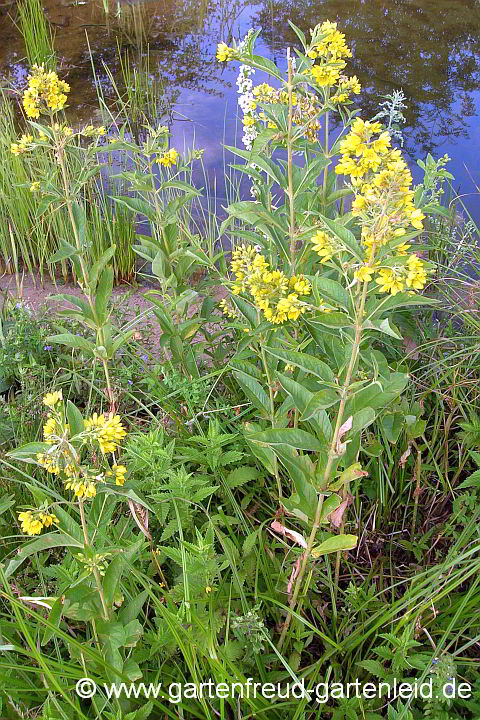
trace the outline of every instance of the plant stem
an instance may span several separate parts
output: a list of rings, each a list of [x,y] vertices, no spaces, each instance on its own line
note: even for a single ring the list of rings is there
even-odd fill
[[[72,200],[70,194],[70,190],[67,170],[65,162],[65,154],[63,145],[61,141],[57,139],[57,135],[55,134],[56,153],[61,170],[65,199],[78,253],[78,257],[82,273],[83,287],[83,291],[89,304],[97,329],[97,345],[105,347],[105,340],[103,327],[99,321],[95,304],[89,284],[88,274],[83,256],[83,250],[80,239],[73,212]],[[113,410],[114,404],[114,397],[106,358],[102,360],[107,386],[107,394],[110,406]]]
[[[421,482],[421,452],[414,442],[417,451],[416,466],[415,475],[416,483],[416,487],[414,493],[414,505],[412,521],[411,536],[413,540],[416,526],[416,522],[420,492]]]
[[[101,602],[105,620],[109,621],[109,613],[106,604],[102,585],[101,578],[99,572],[97,568],[93,568],[93,572],[95,579],[99,595]],[[89,547],[88,528],[85,516],[84,509],[84,502],[81,497],[79,500],[79,507],[81,522],[84,538],[84,543],[85,547]]]
[[[295,275],[296,261],[295,216],[294,207],[293,172],[293,143],[292,139],[293,119],[293,97],[292,99],[293,86],[292,82],[293,74],[292,64],[289,47],[287,52],[288,72],[288,80],[287,84],[288,100],[288,123],[287,146],[287,167],[288,183],[289,215],[290,256],[292,275]]]
[[[262,361],[268,384],[270,405],[270,417],[272,428],[275,428],[275,412],[273,388],[271,376],[268,365],[263,343],[264,342],[260,341],[260,350]],[[278,468],[278,463],[276,455],[274,453],[274,472],[277,484],[279,502],[282,498],[282,488]],[[257,313],[257,322],[260,323],[260,315],[258,310]]]
[[[364,282],[357,304],[355,326],[355,337],[352,347],[352,351],[346,375],[341,391],[341,398],[334,432],[333,434],[323,478],[323,487],[327,487],[334,461],[339,456],[337,446],[340,439],[340,431],[342,424],[345,406],[362,336],[364,308],[367,294],[368,282]],[[324,495],[320,494],[318,500],[314,522],[308,540],[306,549],[303,555],[302,562],[296,581],[293,594],[289,604],[289,612],[286,618],[277,647],[280,652],[283,645],[292,617],[292,613],[296,606],[299,593],[307,565],[320,523],[324,499]],[[372,259],[375,253],[375,248],[373,246]],[[335,578],[335,586],[338,581],[338,577]]]
[[[324,140],[324,151],[326,157],[329,151],[329,114],[328,110],[325,114]],[[328,175],[328,164],[324,169],[323,187],[323,191],[324,199],[325,200]]]

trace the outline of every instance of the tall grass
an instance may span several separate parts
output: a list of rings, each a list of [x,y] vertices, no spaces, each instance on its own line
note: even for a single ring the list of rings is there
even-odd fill
[[[26,50],[26,56],[31,67],[34,64],[42,65],[54,71],[56,64],[56,57],[54,47],[54,37],[52,29],[45,15],[44,9],[41,0],[22,0],[17,4],[18,18],[18,27],[24,39]]]

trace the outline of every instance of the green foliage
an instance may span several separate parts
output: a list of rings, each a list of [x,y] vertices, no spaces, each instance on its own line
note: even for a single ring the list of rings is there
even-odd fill
[[[81,135],[38,122],[48,139],[32,143],[56,171],[44,177],[35,217],[63,216],[64,232],[42,246],[51,261],[72,268],[85,296],[60,296],[71,303],[49,341],[42,326],[20,308],[12,308],[2,325],[2,369],[21,383],[1,408],[7,431],[0,447],[1,598],[0,603],[0,670],[6,690],[2,713],[12,717],[35,714],[56,720],[102,717],[114,720],[155,717],[299,719],[313,714],[339,720],[479,717],[478,700],[443,692],[461,679],[477,690],[480,586],[478,483],[478,367],[470,344],[451,327],[447,345],[435,344],[430,296],[407,280],[408,257],[396,248],[417,240],[423,215],[412,209],[412,229],[387,237],[400,211],[345,212],[347,198],[360,206],[361,184],[340,182],[332,167],[336,154],[344,164],[358,157],[316,126],[335,114],[354,144],[356,113],[348,100],[332,101],[340,87],[317,83],[312,68],[336,69],[331,58],[313,57],[327,30],[316,26],[309,44],[299,28],[293,28],[303,48],[285,78],[275,65],[254,53],[255,33],[226,50],[245,65],[269,73],[278,87],[268,98],[258,97],[252,150],[232,149],[242,162],[235,171],[251,176],[255,201],[231,197],[223,225],[215,219],[213,238],[228,232],[233,247],[233,280],[223,253],[197,233],[191,215],[198,192],[191,187],[192,157],[179,158],[162,127],[128,141],[122,132],[108,148],[130,155],[131,166],[120,173],[113,207],[100,179],[99,144],[88,129]],[[303,683],[311,691],[320,683],[384,683],[381,696],[320,699],[250,696],[241,699],[183,695],[174,701],[165,694],[169,683],[204,683],[211,677],[215,683]],[[117,331],[112,300],[113,281],[132,272],[131,242],[137,255],[151,267],[159,288],[148,294],[161,339],[146,350],[130,341],[136,318]],[[426,158],[424,183],[412,191],[416,209],[449,221],[437,202],[448,176],[443,161]],[[103,683],[162,683],[163,691],[150,697],[108,697]],[[432,698],[386,697],[397,682],[432,682]],[[45,367],[44,351],[53,365],[41,376],[47,392],[42,405],[25,378]],[[35,160],[12,155],[10,169],[21,174],[26,191]],[[79,699],[74,683],[89,675],[98,685],[93,699]],[[397,102],[379,113],[391,131],[399,120]],[[379,290],[379,267],[402,283]],[[297,114],[300,100],[309,100],[315,110],[303,119]],[[138,214],[147,220],[152,235],[135,233]],[[222,283],[231,293],[219,303],[216,285]],[[50,341],[68,351],[43,350]],[[119,237],[124,249],[119,257],[114,244]],[[406,354],[405,335],[415,347]]]

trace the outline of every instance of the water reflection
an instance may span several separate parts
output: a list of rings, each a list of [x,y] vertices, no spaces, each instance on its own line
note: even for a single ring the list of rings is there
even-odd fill
[[[405,113],[411,146],[415,146],[417,154],[433,153],[447,137],[468,138],[469,118],[476,114],[474,93],[480,89],[480,4],[475,0],[382,0],[267,0],[258,16],[258,22],[264,29],[264,37],[274,53],[279,46],[296,43],[296,38],[288,23],[289,19],[305,31],[324,19],[336,20],[347,35],[349,43],[354,49],[354,58],[348,65],[361,81],[364,90],[360,103],[366,116],[372,116],[377,112],[378,96],[403,88],[407,98],[408,107]],[[271,31],[271,17],[275,18],[274,32]]]
[[[175,108],[172,126],[176,145],[182,147],[184,138],[189,145],[195,134],[197,146],[205,148],[205,162],[208,170],[220,179],[223,166],[221,143],[240,142],[241,128],[237,128],[236,64],[225,66],[215,60],[216,41],[243,36],[250,26],[263,28],[258,48],[284,68],[285,47],[298,41],[288,25],[289,18],[305,31],[324,19],[337,20],[355,54],[349,65],[349,73],[359,76],[364,89],[359,102],[364,116],[374,116],[381,96],[402,87],[407,97],[406,126],[407,151],[416,157],[447,152],[454,158],[452,168],[463,191],[474,191],[474,182],[480,185],[480,175],[474,161],[480,137],[479,109],[480,93],[480,3],[476,0],[158,0],[126,2],[114,0],[90,0],[81,4],[67,0],[43,0],[47,14],[56,29],[55,43],[58,56],[63,58],[61,68],[72,87],[71,114],[81,120],[89,119],[97,103],[85,37],[88,32],[94,67],[102,80],[107,101],[113,98],[113,88],[103,64],[107,64],[121,90],[120,61],[127,50],[133,67],[145,68],[145,54],[149,53],[149,75],[152,86],[165,89],[165,101]],[[0,3],[0,66],[23,77],[16,64],[24,53],[21,39]]]

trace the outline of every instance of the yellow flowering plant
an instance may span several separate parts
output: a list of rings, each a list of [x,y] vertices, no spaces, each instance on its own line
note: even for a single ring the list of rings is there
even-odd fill
[[[147,219],[150,229],[150,235],[138,234],[133,249],[142,260],[151,264],[152,272],[159,282],[159,290],[151,290],[146,295],[152,304],[152,310],[162,330],[162,346],[170,351],[172,360],[190,376],[198,374],[189,339],[205,325],[207,319],[201,316],[200,308],[193,314],[189,311],[200,295],[192,286],[191,277],[201,266],[209,266],[205,251],[192,243],[192,234],[187,230],[189,214],[182,211],[193,199],[202,194],[191,185],[192,162],[202,154],[194,150],[188,157],[184,157],[174,148],[169,146],[168,127],[162,126],[158,128],[146,127],[147,134],[143,143],[137,144],[120,138],[111,145],[112,149],[124,149],[132,159],[133,169],[120,173],[130,193],[112,198],[115,202],[124,206],[135,215],[141,214]]]
[[[71,227],[71,238],[59,238],[59,250],[49,258],[48,263],[70,262],[77,281],[86,299],[61,294],[56,297],[74,305],[74,309],[63,311],[64,316],[80,321],[96,337],[92,340],[73,334],[67,328],[62,332],[49,338],[49,342],[60,343],[87,353],[102,364],[106,380],[106,391],[112,411],[116,407],[108,363],[131,333],[115,333],[110,320],[109,302],[113,286],[113,270],[110,264],[116,248],[114,244],[93,262],[86,235],[88,210],[84,192],[86,184],[100,174],[102,165],[98,155],[106,131],[105,127],[89,125],[75,129],[68,127],[63,114],[71,87],[53,71],[34,65],[28,78],[28,85],[23,94],[22,102],[31,130],[23,134],[18,142],[11,145],[11,153],[23,156],[25,164],[31,166],[32,181],[29,185],[30,191],[42,197],[41,210],[43,214],[66,207]],[[33,176],[34,166],[31,162],[35,153],[47,153],[52,163],[52,174],[42,179]]]
[[[47,473],[54,486],[53,494],[59,499],[64,493],[67,499],[50,502],[46,499],[37,507],[20,510],[18,516],[22,532],[30,536],[40,535],[46,528],[54,531],[43,537],[39,550],[64,544],[83,551],[75,556],[82,565],[81,579],[93,575],[102,609],[101,617],[108,619],[111,614],[109,595],[102,580],[106,569],[105,559],[112,553],[96,553],[93,541],[95,534],[89,527],[89,519],[92,512],[97,513],[99,509],[89,510],[98,495],[126,495],[127,499],[143,502],[131,490],[122,490],[127,476],[127,467],[119,462],[126,430],[119,416],[112,413],[95,413],[84,418],[78,409],[70,401],[64,402],[61,390],[45,394],[43,402],[48,413],[43,427],[43,442],[30,443],[8,453],[8,457],[35,465]],[[21,550],[19,557],[7,569],[7,573],[11,572],[30,554],[36,550],[38,545],[30,543]],[[66,511],[64,505],[76,507],[80,520],[79,534],[74,530],[76,523]],[[31,485],[35,499],[45,492]]]
[[[246,424],[245,436],[254,453],[276,479],[280,506],[308,526],[309,535],[290,601],[291,611],[295,608],[309,558],[337,550],[335,579],[338,584],[341,551],[355,546],[356,536],[345,534],[346,512],[351,498],[349,488],[367,474],[360,463],[365,429],[375,423],[388,423],[394,406],[409,381],[401,366],[391,367],[382,351],[382,338],[403,340],[392,319],[396,309],[432,302],[420,292],[427,286],[429,266],[415,246],[427,214],[437,209],[435,194],[413,186],[411,172],[391,136],[380,122],[361,119],[351,102],[361,89],[357,77],[345,74],[352,54],[336,24],[326,20],[312,29],[310,41],[292,24],[302,47],[295,59],[288,49],[286,75],[270,61],[255,54],[254,45],[258,33],[249,33],[243,42],[230,48],[220,45],[217,60],[242,62],[239,84],[247,150],[228,148],[246,163],[233,166],[251,178],[254,200],[232,203],[220,231],[230,229],[234,244],[229,277],[224,281],[230,296],[222,300],[221,308],[238,337],[237,352],[230,364],[235,378],[256,411],[258,421]],[[317,546],[319,528],[334,516],[339,531]],[[268,73],[277,87],[264,83],[254,88],[250,75],[257,69]],[[332,115],[344,126],[332,143],[329,131]],[[293,616],[289,613],[279,643],[281,648]],[[286,161],[275,151],[286,150]]]

